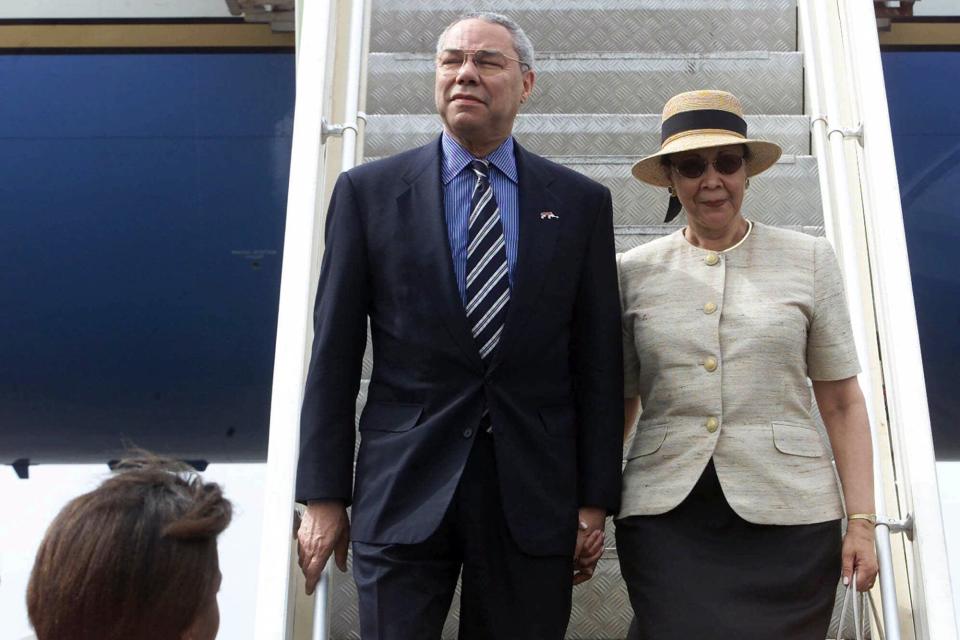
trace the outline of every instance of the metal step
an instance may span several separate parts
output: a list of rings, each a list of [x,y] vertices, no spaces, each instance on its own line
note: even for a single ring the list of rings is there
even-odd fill
[[[742,208],[743,213],[747,218],[763,223],[778,226],[818,227],[823,225],[816,158],[809,156],[783,156],[777,164],[752,180]],[[614,210],[614,225],[619,226],[649,226],[662,224],[668,201],[666,189],[651,186],[636,180],[630,172],[634,157],[582,157],[562,156],[549,158],[603,184],[611,190]]]
[[[742,209],[745,217],[762,223],[779,226],[822,226],[822,217],[816,159],[810,156],[787,156],[762,175],[752,179]],[[632,226],[662,224],[668,201],[667,189],[649,186],[634,179],[630,172],[633,158],[553,158],[559,162],[602,183],[611,190],[614,208],[614,224]]]
[[[606,54],[549,54],[537,62],[537,81],[531,97],[524,109],[524,113],[624,113],[641,114],[660,113],[666,100],[680,91],[715,88],[731,91],[742,100],[746,114],[799,115],[803,113],[802,53],[751,52],[705,54],[644,54],[628,53]],[[429,54],[373,53],[369,55],[367,112],[383,114],[421,114],[434,112],[434,56]]]
[[[518,116],[513,131],[521,144],[535,153],[553,156],[639,156],[656,150],[659,146],[660,115],[599,114],[526,114]],[[437,137],[441,128],[439,117],[434,114],[412,115],[371,115],[367,117],[365,132],[365,155],[369,157],[388,156],[429,142]],[[762,116],[747,116],[749,136],[772,140],[782,146],[786,155],[806,155],[810,153],[809,136],[809,118],[805,116]]]
[[[665,189],[650,186],[636,180],[629,172],[634,158],[622,157],[553,157],[552,159],[596,180],[609,188],[613,197],[616,252],[622,252],[671,232],[686,224],[683,212],[672,225],[664,225],[662,221],[667,207],[668,197]],[[758,222],[801,231],[814,235],[823,235],[823,223],[816,158],[809,156],[788,156],[761,175],[753,178],[741,209],[747,218]],[[363,360],[363,379],[368,379],[372,369],[372,342],[369,333]]]
[[[517,21],[530,37],[537,51],[569,52],[576,51],[612,52],[619,51],[707,52],[756,50],[791,51],[796,49],[796,0],[613,0],[602,2],[585,2],[581,0],[507,0],[500,2],[489,0],[447,0],[443,3],[413,2],[406,0],[374,0],[371,18],[371,51],[388,52],[434,52],[438,36],[445,26],[465,12],[487,10],[505,14]]]
[[[572,619],[578,622],[571,625],[566,636],[567,640],[578,639],[624,638],[633,615],[622,578],[614,538],[615,525],[612,517],[606,521],[605,538],[605,552],[598,563],[594,578],[574,589]],[[352,576],[352,549],[348,554],[348,569],[346,574],[331,566],[330,635],[331,640],[360,640],[358,608],[356,586]],[[457,638],[460,604],[460,589],[459,584],[444,627],[443,638]],[[357,403],[357,421],[367,398],[369,381],[365,375],[361,383]],[[357,438],[357,448],[361,439],[359,432]]]
[[[571,624],[565,636],[567,640],[594,640],[625,637],[633,614],[629,601],[615,550],[610,550],[599,560],[593,579],[574,588],[571,619]],[[330,638],[337,640],[360,640],[358,607],[356,586],[352,578],[352,549],[348,554],[348,573],[341,573],[337,568],[331,569]],[[458,584],[442,634],[442,638],[457,638],[460,608],[460,585]],[[608,549],[613,546],[612,517],[609,521],[606,539]]]
[[[515,123],[514,133],[524,146],[591,177],[610,187],[614,200],[616,250],[620,252],[679,229],[686,222],[683,214],[669,226],[662,223],[667,204],[667,191],[639,183],[629,174],[632,161],[659,145],[659,114],[665,101],[680,91],[713,87],[730,91],[742,99],[751,136],[773,140],[785,147],[783,160],[751,182],[743,212],[750,219],[821,236],[823,231],[816,160],[809,156],[809,118],[803,115],[803,56],[796,52],[796,0],[499,0],[448,0],[444,2],[372,0],[366,103],[365,154],[370,160],[430,142],[442,129],[434,107],[434,53],[437,35],[457,16],[468,11],[489,10],[510,15],[528,32],[537,51],[535,90]],[[594,579],[575,589],[573,610],[566,638],[595,639],[624,638],[632,614],[617,560],[610,522],[606,550]],[[359,638],[355,587],[349,575],[333,570],[331,638]],[[442,637],[456,638],[459,609],[458,592]],[[364,405],[371,365],[371,348],[368,343],[358,409]]]

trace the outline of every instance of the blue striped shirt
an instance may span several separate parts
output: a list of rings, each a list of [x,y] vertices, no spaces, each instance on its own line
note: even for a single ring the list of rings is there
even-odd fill
[[[466,286],[467,252],[469,237],[468,219],[470,214],[471,197],[476,184],[476,175],[468,166],[475,157],[444,131],[442,138],[441,176],[443,185],[445,215],[455,274],[461,298],[465,304]],[[499,207],[505,238],[510,283],[512,288],[517,254],[519,205],[518,200],[518,179],[513,138],[509,136],[497,149],[486,157],[491,166],[489,174],[494,196]]]

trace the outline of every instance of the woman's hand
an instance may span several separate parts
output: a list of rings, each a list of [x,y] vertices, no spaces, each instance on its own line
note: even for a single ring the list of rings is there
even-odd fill
[[[855,570],[857,581],[856,587],[857,591],[866,591],[873,587],[878,571],[878,564],[875,547],[874,527],[872,523],[862,520],[851,520],[848,524],[842,547],[842,576],[844,585],[848,585]]]
[[[597,529],[584,536],[583,544],[580,550],[579,556],[575,558],[573,584],[577,585],[592,578],[598,561],[602,555],[604,550],[604,531],[601,529]]]

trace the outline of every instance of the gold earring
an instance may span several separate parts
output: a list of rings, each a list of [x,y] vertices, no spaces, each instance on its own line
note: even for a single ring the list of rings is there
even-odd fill
[[[674,187],[669,185],[668,190],[668,194],[672,197],[676,197],[676,192]]]
[[[748,178],[746,178],[745,183],[745,189],[749,188],[750,184],[750,179]]]

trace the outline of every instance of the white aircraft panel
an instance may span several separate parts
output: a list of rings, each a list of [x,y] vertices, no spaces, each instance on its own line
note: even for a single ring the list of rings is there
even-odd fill
[[[0,467],[0,547],[0,620],[4,621],[0,636],[4,640],[23,640],[33,637],[26,614],[25,591],[37,547],[50,521],[68,500],[96,486],[108,474],[104,465],[55,465],[32,467],[30,480],[18,480],[9,466]],[[219,597],[221,612],[221,629],[218,637],[234,640],[250,640],[252,636],[256,596],[257,562],[262,514],[262,491],[266,467],[261,464],[214,464],[203,474],[206,479],[220,483],[235,509],[233,522],[220,539],[219,546],[221,568],[224,578]],[[955,610],[960,612],[960,462],[938,462],[937,470],[953,590]]]
[[[946,540],[954,609],[958,618],[957,623],[960,628],[960,462],[940,462],[936,464],[941,506]]]
[[[31,467],[29,480],[19,480],[9,466],[3,464],[0,468],[0,622],[0,640],[23,640],[34,637],[27,616],[25,600],[26,589],[37,548],[49,524],[66,502],[98,485],[110,473],[105,465],[56,465]],[[265,464],[213,464],[202,474],[206,480],[218,482],[234,505],[234,516],[231,524],[219,540],[219,555],[223,581],[218,598],[221,611],[221,625],[218,637],[233,640],[250,640],[253,634],[260,535]]]

